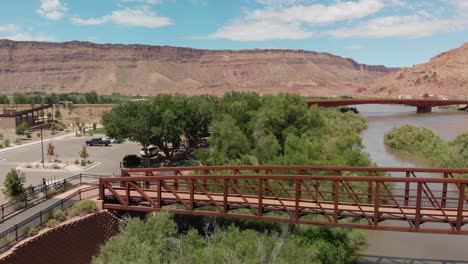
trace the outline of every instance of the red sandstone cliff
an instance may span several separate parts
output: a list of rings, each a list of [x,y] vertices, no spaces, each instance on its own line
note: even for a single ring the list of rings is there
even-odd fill
[[[330,95],[353,94],[359,91],[363,91],[377,78],[385,76],[395,70],[381,66],[372,66],[360,64],[352,60],[325,53],[285,50],[247,50],[237,51],[225,50],[219,51],[160,46],[97,44],[76,41],[61,43],[35,42],[19,42],[7,40],[0,40],[0,92],[4,93],[37,91],[58,93],[96,91],[103,94],[117,93],[135,95],[152,95],[160,93],[176,93],[199,94],[206,93],[219,95],[231,90],[244,91],[255,91],[261,93],[294,92],[306,95]]]
[[[416,65],[410,68],[405,68],[383,77],[376,79],[375,83],[371,85],[369,89],[362,93],[373,95],[396,95],[400,94],[421,95],[425,93],[438,95],[459,96],[468,96],[468,42],[460,47],[440,54],[432,58],[428,63]]]

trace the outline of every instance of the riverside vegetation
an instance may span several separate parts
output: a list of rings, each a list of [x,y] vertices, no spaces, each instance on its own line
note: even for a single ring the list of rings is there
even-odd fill
[[[323,109],[316,107],[307,107],[305,98],[290,94],[260,96],[254,93],[229,93],[220,99],[206,96],[160,95],[151,100],[139,102],[126,102],[116,105],[111,112],[103,114],[103,123],[109,136],[119,138],[126,138],[140,143],[144,146],[157,145],[169,160],[181,148],[184,137],[188,143],[184,151],[193,151],[193,159],[188,162],[194,165],[321,165],[366,166],[374,165],[363,149],[359,133],[367,126],[362,117],[351,112],[342,113],[339,109]],[[99,255],[94,259],[94,263],[202,263],[351,263],[355,261],[357,252],[365,245],[365,234],[359,231],[349,229],[277,224],[223,219],[215,220],[225,223],[221,225],[194,225],[193,221],[214,221],[210,218],[191,218],[175,216],[176,222],[168,214],[149,215],[146,220],[131,219],[120,234],[103,246]],[[210,134],[207,147],[200,149],[194,148],[206,135]]]
[[[385,134],[384,141],[386,145],[397,150],[405,152],[428,160],[432,166],[436,167],[455,168],[468,168],[468,133],[457,136],[453,141],[445,141],[437,135],[431,130],[426,128],[421,128],[409,125],[406,125],[401,127],[395,128]]]

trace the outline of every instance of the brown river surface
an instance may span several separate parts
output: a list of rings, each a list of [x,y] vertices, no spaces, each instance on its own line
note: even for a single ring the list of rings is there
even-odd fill
[[[415,107],[388,105],[361,105],[357,107],[368,123],[368,129],[362,133],[363,143],[372,160],[380,166],[397,167],[425,167],[430,166],[422,160],[387,149],[384,144],[383,135],[393,128],[408,124],[431,129],[445,140],[452,140],[458,135],[468,132],[468,113],[459,111],[438,109],[434,108],[432,113],[417,114]],[[360,263],[389,263],[398,264],[402,263],[421,264],[439,264],[468,263],[468,235],[423,234],[404,232],[376,231],[368,231],[368,248],[362,253],[363,257]]]

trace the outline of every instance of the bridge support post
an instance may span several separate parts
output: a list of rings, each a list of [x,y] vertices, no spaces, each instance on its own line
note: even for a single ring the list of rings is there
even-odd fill
[[[446,207],[447,195],[448,184],[447,183],[443,183],[442,190],[442,196],[441,207],[445,208]],[[448,176],[448,172],[444,172],[443,178],[446,179],[447,179],[449,175]]]
[[[223,213],[226,214],[227,214],[229,210],[228,197],[228,189],[229,179],[224,179],[223,182]]]
[[[160,210],[162,206],[162,196],[161,198],[162,190],[162,185],[161,187],[162,181],[160,180],[158,180],[157,185],[157,209]]]
[[[338,222],[339,212],[339,181],[335,180],[337,181],[333,181],[333,193],[332,193],[334,205],[334,215],[333,219],[336,224]]]
[[[377,181],[375,183],[374,203],[374,218],[373,223],[374,221],[374,226],[378,226],[379,220],[379,215],[380,197],[380,183],[381,182]]]
[[[417,106],[417,113],[428,113],[432,112],[432,106]]]
[[[421,221],[421,208],[423,184],[422,182],[418,182],[417,185],[417,198],[416,203],[415,222],[415,229],[418,230],[419,230],[420,225]]]
[[[258,182],[258,194],[257,192],[258,200],[258,210],[257,214],[259,218],[263,215],[263,179],[259,179]]]
[[[461,230],[461,228],[463,224],[463,212],[465,196],[465,184],[461,182],[459,190],[459,195],[457,212],[456,229],[457,231]]]
[[[406,182],[405,185],[405,192],[404,205],[407,206],[409,205],[410,187],[410,182]],[[410,178],[411,172],[407,171],[406,172],[406,178]]]
[[[196,180],[192,179],[190,181],[190,210],[193,211],[194,209],[194,181]]]
[[[299,219],[300,217],[300,204],[301,194],[302,180],[296,180],[295,197],[295,215],[296,219]],[[317,202],[316,200],[315,202]]]

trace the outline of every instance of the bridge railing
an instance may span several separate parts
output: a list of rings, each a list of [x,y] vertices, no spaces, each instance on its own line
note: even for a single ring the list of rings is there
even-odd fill
[[[108,178],[100,178],[100,194],[104,208],[117,210],[150,211],[169,210],[175,213],[214,216],[234,217],[248,219],[259,219],[286,222],[400,231],[433,232],[455,234],[468,233],[460,228],[468,221],[468,198],[465,194],[467,179],[449,178],[429,178],[401,177],[328,175],[278,174],[238,174],[227,174],[143,176]],[[385,220],[395,220],[405,224],[379,224]],[[443,171],[444,173],[466,173],[465,169]],[[405,186],[401,190],[396,186]],[[224,171],[226,167],[218,168]],[[161,169],[166,172],[171,170]]]
[[[56,180],[47,184],[41,184],[33,186],[26,191],[24,195],[12,199],[0,205],[0,223],[1,223],[26,210],[59,194],[80,186],[84,184],[89,185],[98,185],[98,179],[103,176],[84,174],[80,174],[82,173],[65,178]]]

